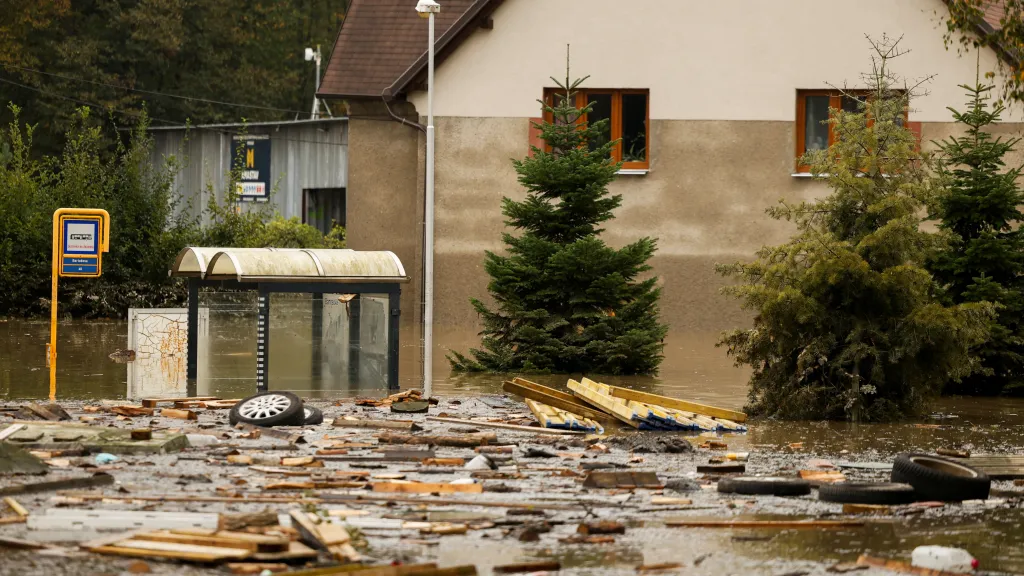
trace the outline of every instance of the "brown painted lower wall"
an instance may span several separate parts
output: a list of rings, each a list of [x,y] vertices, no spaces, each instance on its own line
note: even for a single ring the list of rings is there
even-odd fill
[[[662,317],[675,332],[702,332],[723,330],[746,325],[750,317],[719,291],[726,281],[715,273],[714,265],[751,257],[760,246],[783,242],[795,231],[791,224],[770,219],[764,210],[782,198],[791,201],[805,200],[826,192],[824,184],[805,177],[793,177],[794,129],[792,122],[756,121],[655,121],[651,123],[651,170],[646,176],[622,175],[610,189],[624,198],[603,238],[618,247],[645,235],[659,238],[659,250],[652,264],[663,285]],[[510,159],[525,157],[528,148],[529,120],[524,118],[437,118],[435,322],[449,326],[476,326],[479,320],[469,303],[469,297],[486,297],[487,277],[483,269],[484,250],[502,250],[500,238],[505,228],[500,210],[501,197],[524,198]],[[350,172],[349,235],[353,249],[385,248],[397,251],[418,283],[413,300],[418,302],[422,219],[422,153],[417,154],[420,139],[398,124],[352,122],[350,137]],[[921,131],[926,144],[958,130],[954,124],[925,124]],[[999,132],[1018,133],[1020,125],[1003,125]],[[404,318],[420,317],[409,313],[410,300],[403,299]]]
[[[347,197],[347,247],[357,250],[389,250],[394,252],[402,262],[411,281],[402,287],[402,313],[404,322],[420,322],[422,265],[423,204],[422,177],[419,173],[421,142],[420,132],[413,128],[381,119],[362,119],[352,117],[349,123],[349,167]]]

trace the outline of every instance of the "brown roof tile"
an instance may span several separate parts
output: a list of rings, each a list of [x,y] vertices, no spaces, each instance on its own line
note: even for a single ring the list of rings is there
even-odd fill
[[[338,36],[322,82],[318,94],[325,97],[379,96],[400,77],[425,53],[428,42],[428,23],[415,12],[415,0],[353,0]],[[484,2],[488,0],[441,0],[442,9],[435,22],[435,43],[477,1]]]

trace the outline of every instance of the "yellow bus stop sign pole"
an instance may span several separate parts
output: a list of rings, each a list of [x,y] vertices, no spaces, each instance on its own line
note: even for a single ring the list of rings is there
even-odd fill
[[[51,318],[50,341],[47,348],[47,360],[50,372],[49,377],[50,386],[49,397],[52,402],[56,399],[57,323],[58,313],[58,278],[62,276],[83,277],[99,277],[102,272],[102,253],[109,252],[110,218],[108,211],[101,209],[60,208],[54,212],[53,219]]]

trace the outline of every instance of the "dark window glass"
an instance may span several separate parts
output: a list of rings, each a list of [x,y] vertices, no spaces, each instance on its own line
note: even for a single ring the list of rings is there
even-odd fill
[[[843,95],[842,100],[841,107],[843,111],[853,113],[857,113],[859,110],[859,103],[856,98]]]
[[[829,127],[827,122],[829,115],[829,96],[807,96],[805,107],[805,141],[804,152],[827,149],[829,144]]]
[[[588,94],[588,103],[591,107],[587,117],[588,125],[593,126],[599,122],[605,121],[598,136],[592,137],[589,144],[591,150],[597,149],[611,141],[612,128],[611,123],[612,99],[611,94]]]
[[[305,223],[316,228],[323,234],[329,233],[335,225],[345,226],[346,218],[346,197],[344,188],[330,188],[326,189],[306,189],[306,208]]]
[[[642,162],[646,160],[647,116],[647,102],[648,98],[646,94],[622,94],[622,161],[627,162]]]

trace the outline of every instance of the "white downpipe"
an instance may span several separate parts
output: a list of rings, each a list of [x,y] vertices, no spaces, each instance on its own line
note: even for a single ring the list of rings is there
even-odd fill
[[[433,110],[434,76],[434,13],[429,14],[428,84],[427,111],[426,146],[425,207],[425,236],[424,259],[425,272],[424,297],[424,395],[429,398],[432,393],[433,312],[434,272],[434,157],[435,147]]]

